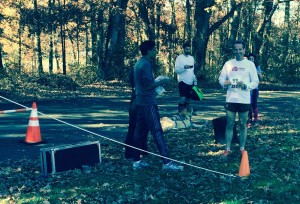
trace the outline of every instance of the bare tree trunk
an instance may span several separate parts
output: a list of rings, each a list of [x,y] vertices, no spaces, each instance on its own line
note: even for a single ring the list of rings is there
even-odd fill
[[[286,1],[285,4],[285,5],[284,26],[285,30],[283,34],[283,45],[287,45],[286,49],[283,49],[282,58],[284,59],[282,60],[286,66],[286,71],[281,78],[283,78],[285,83],[291,83],[291,80],[294,84],[297,80],[297,67],[298,67],[294,61],[293,63],[293,55],[295,55],[291,53],[295,52],[292,50],[297,50],[293,47],[295,46],[289,46],[293,44],[291,42],[293,37],[292,35],[290,36],[291,31],[290,12],[291,7],[290,6],[290,1]]]
[[[21,74],[22,68],[22,41],[23,25],[22,27],[21,22],[19,22],[18,37],[18,47],[19,45],[18,52],[18,63],[19,71]]]
[[[160,22],[161,14],[161,4],[159,3],[157,3],[156,8],[156,39],[160,39],[160,32],[161,20]],[[159,52],[160,48],[160,43],[161,42],[157,41],[157,49]]]
[[[127,75],[127,70],[126,72],[124,68],[125,64],[124,62],[125,60],[126,49],[125,51],[126,45],[126,26],[125,15],[127,8],[128,0],[122,0],[121,6],[122,14],[120,17],[120,22],[118,36],[117,45],[116,60],[114,60],[115,66],[118,71],[118,75],[114,77],[121,79],[125,76],[123,75]]]
[[[193,41],[193,52],[195,57],[196,65],[194,71],[197,77],[199,71],[201,70],[204,74],[205,70],[205,59],[206,55],[207,43],[209,38],[208,31],[209,27],[210,13],[204,9],[211,6],[215,4],[214,3],[213,1],[209,2],[205,2],[205,0],[196,0],[195,11],[195,16],[194,16],[196,32]],[[211,3],[210,5],[207,3]]]
[[[291,29],[290,22],[290,1],[286,1],[285,4],[285,8],[284,23],[284,27],[285,29],[283,35],[283,44],[285,45],[289,45],[290,27]],[[283,57],[286,58],[288,54],[288,50],[290,49],[284,49],[283,52]]]
[[[2,48],[3,45],[0,43],[0,73],[6,73],[5,70],[5,68],[3,64],[3,61]],[[4,18],[4,17],[0,12],[0,24],[1,22]],[[3,29],[1,27],[0,30],[0,37],[2,38]]]
[[[34,18],[36,28],[35,26],[36,39],[37,45],[38,65],[38,73],[40,77],[44,72],[43,69],[42,59],[41,42],[41,31],[40,18],[37,6],[37,0],[34,0],[34,12],[35,17]]]
[[[3,59],[2,50],[2,44],[0,44],[0,76],[2,77],[7,76],[5,68],[3,64],[3,62],[2,57]]]
[[[91,29],[91,37],[92,49],[91,47],[92,54],[91,59],[91,63],[93,67],[97,67],[98,59],[98,52],[97,47],[98,43],[97,36],[97,10],[94,8],[96,7],[95,3],[93,3],[89,6],[91,6],[91,25],[90,23]]]
[[[53,27],[52,22],[49,21],[48,27],[49,29],[49,38],[50,36],[49,42],[50,40],[49,45],[49,73],[52,74],[53,72],[53,52],[54,54],[53,49]],[[56,0],[49,0],[48,4],[49,10],[49,15],[53,15],[53,8],[55,1]]]
[[[60,0],[57,2],[59,2],[59,6],[61,10],[60,19],[60,36],[61,40],[62,54],[62,63],[63,75],[64,75],[68,74],[66,72],[66,43],[65,45],[66,40],[65,27],[65,22],[64,24],[62,16],[63,14],[62,10],[64,10],[66,5],[66,1],[64,0],[63,1],[63,5],[61,5]]]
[[[103,78],[103,69],[104,61],[103,63],[104,51],[104,47],[103,43],[105,39],[104,38],[104,25],[103,27],[104,19],[104,12],[102,8],[100,8],[98,12],[98,17],[97,21],[98,27],[98,34],[99,38],[98,43],[98,65],[97,76],[98,80],[104,79]]]
[[[50,37],[49,48],[49,73],[52,74],[53,72],[53,57],[54,53],[53,48],[53,35],[54,34],[50,33]]]
[[[154,23],[156,23],[152,21],[153,17],[153,12],[148,12],[151,11],[154,6],[153,1],[154,0],[147,0],[145,3],[145,0],[141,0],[138,4],[139,16],[142,20],[144,22],[145,28],[145,32],[148,37],[149,40],[151,40],[155,41],[156,37],[155,36],[155,27]]]
[[[137,46],[139,45],[142,40],[142,35],[141,31],[140,33],[141,29],[140,21],[137,20],[135,23],[135,30],[137,38],[136,45]],[[141,17],[139,17],[137,9],[136,10],[133,6],[131,9],[134,14],[135,18],[135,19],[139,19]]]
[[[248,48],[250,52],[253,52],[253,34],[252,30],[256,30],[254,29],[255,25],[255,18],[254,12],[256,11],[257,7],[257,3],[248,3],[250,4],[243,8],[242,13],[241,15],[245,17],[243,20],[244,35],[244,39],[248,39]],[[258,55],[257,57],[259,57]]]
[[[191,40],[192,36],[191,18],[191,7],[190,0],[186,0],[186,19],[185,26],[184,39],[186,39]]]
[[[69,32],[68,35],[68,36],[72,46],[72,50],[71,48],[73,55],[73,61],[76,62],[77,61],[77,57],[76,46],[74,42],[73,37]]]
[[[82,24],[81,20],[77,17],[76,20],[76,51],[77,63],[79,66],[80,62],[80,44],[79,40],[81,39],[79,39],[81,31],[80,33],[80,27]]]
[[[109,22],[112,23],[111,27],[111,36],[107,54],[106,57],[106,61],[105,70],[107,71],[105,74],[105,78],[108,79],[118,78],[123,75],[120,71],[124,72],[124,60],[125,54],[124,50],[125,40],[125,13],[127,8],[128,0],[117,0],[116,7],[112,12],[114,14],[109,17],[113,19]]]
[[[89,37],[88,26],[86,26],[85,29],[85,51],[86,65],[90,64],[89,48]]]
[[[77,27],[76,32],[76,45],[77,59],[77,64],[80,64],[80,50],[79,35],[79,27]]]
[[[63,75],[66,75],[66,50],[65,37],[66,39],[65,30],[65,26],[63,25],[62,24],[60,28],[61,30],[61,38],[62,54],[62,59],[63,71]]]
[[[232,47],[231,46],[234,40],[237,40],[235,39],[240,38],[241,40],[241,36],[238,36],[238,31],[240,23],[240,10],[236,10],[233,12],[233,16],[230,21],[229,28],[229,32],[228,47]],[[236,5],[235,0],[231,0],[230,9],[230,10]]]
[[[267,45],[266,38],[267,38],[266,33],[266,27],[271,24],[271,19],[278,6],[278,1],[276,1],[276,4],[273,4],[273,0],[272,1],[268,0],[264,0],[264,4],[263,2],[264,8],[264,12],[263,17],[256,31],[256,35],[254,37],[254,51],[255,53],[259,53],[259,55],[262,55],[263,51],[262,46],[263,48],[263,44]],[[267,65],[267,63],[263,65],[263,66]],[[265,53],[264,54],[265,56]]]
[[[117,0],[117,4],[115,10],[113,12],[114,14],[112,22],[113,22],[112,27],[112,33],[110,41],[110,45],[108,49],[108,55],[109,55],[108,59],[111,59],[114,52],[116,51],[118,38],[120,22],[121,14],[119,9],[121,9],[121,0]]]
[[[173,0],[169,0],[171,5],[172,10],[170,26],[169,24],[168,29],[168,41],[169,45],[168,46],[170,51],[168,57],[168,62],[169,68],[168,72],[173,74],[174,80],[176,77],[176,75],[174,67],[175,62],[174,61],[174,57],[175,47],[174,38],[176,30],[176,23],[175,8],[175,4]]]
[[[56,62],[56,64],[57,72],[60,73],[61,72],[60,61],[60,55],[57,49],[57,44],[58,40],[54,40],[54,53],[56,54],[54,54]]]
[[[205,74],[205,66],[206,52],[209,39],[209,36],[217,29],[227,20],[231,17],[232,17],[235,11],[241,8],[242,4],[242,3],[236,4],[238,5],[233,5],[231,9],[225,16],[215,23],[213,25],[209,26],[211,14],[207,10],[206,8],[213,6],[216,2],[212,0],[196,0],[195,21],[195,28],[196,32],[194,37],[193,40],[193,50],[195,58],[195,60],[197,64],[195,67],[195,75],[199,75],[198,71],[201,71],[203,77]]]

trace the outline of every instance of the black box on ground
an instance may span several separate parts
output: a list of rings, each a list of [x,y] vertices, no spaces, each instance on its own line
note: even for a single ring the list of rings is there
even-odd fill
[[[225,135],[227,120],[226,121],[226,116],[221,116],[223,117],[216,118],[212,120],[214,131],[214,135],[215,143],[226,144]],[[233,131],[233,134],[232,143],[239,143],[238,137],[237,134],[237,124],[235,123]]]
[[[45,148],[40,149],[41,170],[41,174],[45,175],[52,174],[69,170],[78,169],[85,165],[89,166],[93,165],[97,163],[101,163],[101,150],[99,141],[91,141],[87,142],[83,142],[75,144],[57,146],[53,147]]]

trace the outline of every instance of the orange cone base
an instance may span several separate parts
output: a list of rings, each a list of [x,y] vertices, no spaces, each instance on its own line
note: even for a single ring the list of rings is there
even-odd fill
[[[35,145],[48,143],[45,141],[36,142],[32,143],[28,142],[25,140],[21,140],[20,142],[24,144],[31,145]]]
[[[42,141],[41,136],[40,129],[39,127],[35,127],[29,126],[27,130],[26,136],[25,140],[22,141],[22,143],[29,144],[41,144],[46,142]]]
[[[239,173],[238,175],[241,177],[246,177],[250,175],[250,169],[249,164],[248,155],[247,151],[244,151],[242,155],[242,158],[240,166]]]

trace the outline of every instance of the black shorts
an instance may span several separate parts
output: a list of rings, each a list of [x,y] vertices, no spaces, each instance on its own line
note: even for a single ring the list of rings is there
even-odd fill
[[[182,97],[191,98],[189,97],[190,95],[191,90],[192,92],[193,85],[189,85],[181,81],[181,82],[178,83],[179,93],[180,97]]]
[[[225,109],[230,111],[233,112],[237,112],[241,113],[249,111],[250,105],[250,104],[233,103],[226,103],[224,107],[225,107]]]

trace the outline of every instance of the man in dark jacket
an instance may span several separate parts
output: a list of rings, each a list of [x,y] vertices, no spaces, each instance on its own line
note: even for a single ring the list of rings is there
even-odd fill
[[[148,41],[141,42],[140,49],[142,56],[136,63],[134,67],[134,84],[136,96],[136,100],[137,116],[136,126],[134,136],[134,146],[140,149],[144,148],[143,147],[143,141],[145,141],[145,130],[150,131],[153,137],[160,154],[162,156],[163,164],[162,169],[167,170],[172,170],[174,171],[183,170],[183,166],[180,166],[173,162],[168,159],[169,155],[168,150],[163,137],[163,131],[160,122],[160,117],[157,104],[156,97],[157,94],[155,89],[160,86],[169,82],[171,79],[165,78],[157,82],[154,81],[153,68],[153,62],[155,61],[157,52],[154,41]],[[149,164],[144,161],[142,161],[140,157],[141,153],[139,150],[134,149],[134,155],[133,170],[141,169],[149,166]]]

